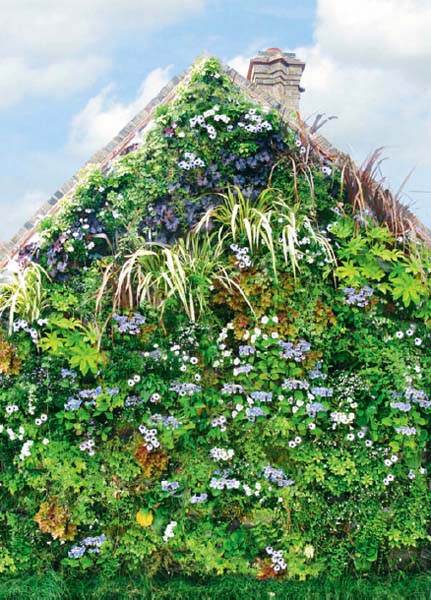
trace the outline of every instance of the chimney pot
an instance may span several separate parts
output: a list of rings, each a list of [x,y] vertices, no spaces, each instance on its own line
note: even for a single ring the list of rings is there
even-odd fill
[[[269,48],[259,52],[257,56],[251,59],[248,72],[247,79],[272,96],[288,109],[295,113],[299,111],[300,93],[304,91],[300,84],[302,73],[305,67],[305,63],[297,58],[294,53],[283,52],[280,48]]]

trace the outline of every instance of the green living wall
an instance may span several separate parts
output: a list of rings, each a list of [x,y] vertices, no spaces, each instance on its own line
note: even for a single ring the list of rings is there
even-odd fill
[[[261,578],[300,578],[358,572],[421,569],[429,564],[429,482],[425,458],[429,428],[431,368],[429,284],[430,250],[406,228],[380,224],[366,197],[373,192],[369,165],[362,171],[347,161],[332,163],[310,145],[306,132],[289,130],[276,113],[245,98],[212,58],[198,65],[173,102],[159,109],[144,144],[134,146],[105,172],[90,167],[85,171],[72,199],[40,226],[41,241],[24,247],[20,254],[21,270],[0,291],[3,326],[0,343],[0,573],[8,575],[58,570],[69,572],[221,575],[238,574]]]

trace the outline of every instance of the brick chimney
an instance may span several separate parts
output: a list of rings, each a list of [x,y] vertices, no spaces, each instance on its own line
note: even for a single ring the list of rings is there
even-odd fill
[[[282,104],[295,113],[299,111],[300,92],[306,91],[300,85],[300,80],[305,67],[305,63],[296,58],[296,54],[284,52],[278,48],[269,48],[263,51],[259,51],[257,56],[251,59],[248,72],[247,79],[276,99]]]

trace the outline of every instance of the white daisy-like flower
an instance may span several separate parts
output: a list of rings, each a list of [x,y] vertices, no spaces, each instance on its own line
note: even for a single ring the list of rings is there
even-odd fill
[[[131,387],[132,387],[136,384],[135,383],[134,379],[129,379],[128,381],[128,385]]]

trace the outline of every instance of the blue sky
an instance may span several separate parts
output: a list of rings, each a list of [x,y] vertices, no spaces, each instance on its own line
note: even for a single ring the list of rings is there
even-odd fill
[[[349,152],[360,162],[375,147],[385,146],[385,155],[390,158],[382,168],[395,189],[412,168],[416,168],[405,188],[416,212],[431,227],[431,192],[431,172],[428,151],[431,141],[431,42],[428,32],[431,27],[431,7],[428,0],[275,0],[263,2],[256,0],[76,0],[72,3],[55,0],[2,0],[0,19],[0,129],[2,136],[0,178],[0,201],[3,217],[0,223],[0,239],[8,239],[33,212],[100,147],[104,145],[173,75],[180,72],[204,51],[214,54],[244,73],[249,59],[260,49],[272,46],[294,51],[308,63],[302,80],[307,90],[302,98],[301,111],[304,117],[320,112],[338,116],[323,131],[338,147]]]

